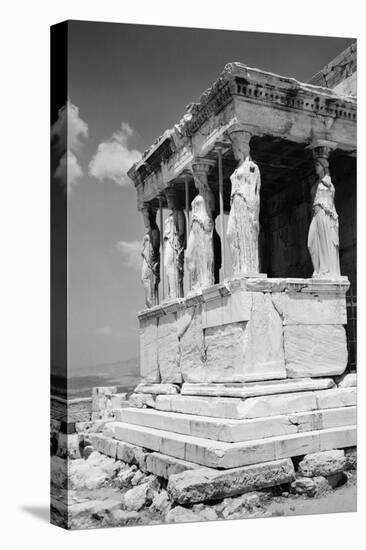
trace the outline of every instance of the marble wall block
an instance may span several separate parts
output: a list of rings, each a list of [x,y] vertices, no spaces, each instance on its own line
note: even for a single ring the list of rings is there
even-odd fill
[[[193,318],[191,310],[181,314],[181,324],[188,327],[180,339],[181,349],[181,368],[184,381],[193,383],[206,382],[240,382],[273,379],[280,379],[286,376],[283,346],[283,330],[281,317],[272,303],[270,294],[258,292],[246,292],[241,289],[226,297],[218,295],[195,308]]]
[[[272,296],[273,303],[278,311],[282,316],[284,325],[292,325],[296,324],[300,325],[347,324],[346,302],[344,294],[331,293],[315,294],[308,292],[288,292],[278,293],[274,292]]]
[[[182,377],[180,367],[180,350],[178,338],[177,312],[172,312],[158,318],[157,344],[158,346],[158,363],[162,383],[178,383],[182,382]]]
[[[156,317],[145,319],[140,321],[140,373],[143,380],[149,383],[159,383],[161,379],[158,362],[158,343],[157,339],[158,335],[158,321]]]
[[[287,376],[291,378],[305,377],[332,376],[342,374],[346,368],[348,356],[345,328],[341,325],[290,325],[284,327],[284,338],[286,365]]]
[[[285,362],[283,340],[283,328],[281,318],[273,304],[270,293],[253,293],[253,303],[250,320],[248,323],[246,331],[246,343],[244,355],[244,362],[245,376],[247,381],[275,379],[286,378]]]
[[[204,343],[202,321],[202,304],[197,304],[178,313],[178,331],[180,343],[180,365],[183,381],[199,382],[204,376],[203,366],[204,366],[203,360],[205,352]]]

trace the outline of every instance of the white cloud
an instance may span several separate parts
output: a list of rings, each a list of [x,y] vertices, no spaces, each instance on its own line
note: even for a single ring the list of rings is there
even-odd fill
[[[69,99],[65,106],[59,110],[58,118],[52,127],[51,132],[51,137],[53,149],[52,154],[59,156],[59,161],[54,173],[54,177],[58,179],[62,183],[69,186],[75,184],[78,179],[83,175],[83,171],[78,160],[77,156],[83,145],[83,140],[88,137],[88,124],[79,117],[79,108],[72,104]]]
[[[89,165],[89,173],[101,181],[108,179],[122,186],[130,186],[131,182],[127,175],[127,172],[131,166],[141,158],[141,154],[138,150],[129,148],[129,141],[134,137],[135,132],[127,122],[121,122],[121,129],[115,132],[109,140],[100,143]]]
[[[139,272],[141,271],[142,259],[141,255],[142,245],[141,241],[136,240],[134,241],[121,241],[117,243],[116,247],[121,253],[126,265],[131,268]]]
[[[53,175],[62,182],[66,183],[66,179],[70,186],[75,183],[83,174],[83,172],[80,166],[76,157],[72,152],[68,150],[61,158],[57,167]]]

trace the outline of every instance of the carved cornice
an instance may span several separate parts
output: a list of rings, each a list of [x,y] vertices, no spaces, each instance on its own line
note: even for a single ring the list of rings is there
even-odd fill
[[[266,106],[284,111],[299,111],[307,113],[312,116],[319,116],[319,120],[324,122],[324,136],[331,135],[327,130],[338,118],[355,126],[356,118],[356,99],[350,96],[342,97],[332,90],[327,88],[301,83],[293,79],[250,68],[240,63],[231,63],[225,66],[224,70],[214,84],[203,93],[197,103],[190,103],[180,123],[157,139],[154,143],[144,154],[142,160],[134,165],[127,173],[133,181],[139,193],[143,193],[143,186],[146,179],[151,175],[157,174],[163,165],[172,158],[176,150],[183,150],[182,144],[189,149],[190,145],[190,139],[200,128],[205,122],[216,115],[232,101],[242,98],[250,104],[256,104],[260,107]],[[244,127],[244,131],[252,131]]]
[[[185,132],[187,136],[192,136],[209,117],[217,113],[235,96],[245,97],[247,100],[274,105],[280,108],[289,108],[316,114],[341,118],[356,122],[356,107],[355,100],[351,98],[344,99],[331,90],[319,87],[301,83],[292,78],[283,77],[255,69],[250,69],[240,63],[231,63],[226,66],[219,79],[201,97],[199,102],[190,108],[191,119],[185,123]]]

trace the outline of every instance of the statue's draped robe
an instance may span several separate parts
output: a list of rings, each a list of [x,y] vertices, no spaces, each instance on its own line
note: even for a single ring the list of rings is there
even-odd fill
[[[313,185],[311,192],[313,200],[313,215],[308,234],[308,247],[314,268],[313,277],[325,278],[340,277],[338,216],[334,204],[335,189],[328,174],[321,180]]]
[[[159,230],[151,230],[144,236],[141,255],[143,259],[141,276],[145,291],[145,303],[148,308],[158,304],[158,287],[160,280],[160,257],[159,246],[156,246],[156,242],[159,243]]]
[[[232,257],[233,273],[237,275],[249,273],[259,273],[259,267],[258,240],[259,234],[259,219],[260,199],[259,195],[260,187],[260,175],[259,170],[256,164],[247,158],[235,171],[231,177],[232,188],[231,197],[231,207],[228,221],[227,236]]]
[[[198,290],[202,288],[206,288],[214,284],[214,267],[213,244],[213,222],[207,211],[205,201],[202,195],[197,195],[192,203],[192,214],[191,231],[188,240],[186,255],[187,266],[191,273],[192,290]]]
[[[183,235],[179,235],[179,229],[174,218],[174,213],[172,212],[165,221],[164,234],[164,265],[167,281],[167,294],[168,298],[172,299],[183,296],[184,255],[185,243],[185,219],[184,222],[184,231]],[[183,212],[177,212],[176,217],[180,215],[184,216]]]

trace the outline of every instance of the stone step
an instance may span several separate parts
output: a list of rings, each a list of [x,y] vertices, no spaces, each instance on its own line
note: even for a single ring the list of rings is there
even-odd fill
[[[171,499],[183,505],[220,499],[266,488],[273,486],[292,482],[295,478],[295,473],[293,464],[290,459],[282,459],[273,461],[226,470],[218,470],[203,468],[183,472],[170,477],[167,489]]]
[[[356,405],[356,388],[333,388],[333,389],[287,393],[283,394],[244,398],[177,395],[176,396],[164,395],[157,396],[153,407],[158,410],[188,414],[230,419],[247,419],[309,411],[326,408],[332,408]]]
[[[284,393],[328,389],[336,386],[333,378],[306,378],[292,379],[288,378],[283,380],[274,380],[257,382],[237,383],[183,383],[181,390],[182,395],[206,396],[227,397],[236,397],[243,398]]]
[[[190,436],[228,442],[250,441],[254,439],[273,437],[279,435],[293,434],[349,425],[354,425],[356,421],[356,407],[342,407],[309,412],[296,413],[289,415],[276,416],[245,420],[230,420],[148,409],[129,408],[118,411],[116,420],[127,423]]]
[[[340,427],[253,440],[248,442],[229,443],[174,433],[153,428],[139,426],[121,422],[115,422],[114,435],[116,439],[167,455],[213,468],[232,468],[311,453],[323,450],[342,448],[356,445],[356,426]]]
[[[151,473],[160,477],[167,479],[172,475],[175,475],[183,472],[189,470],[211,471],[211,469],[201,466],[201,465],[165,455],[157,452],[150,452],[146,458],[146,470]]]

